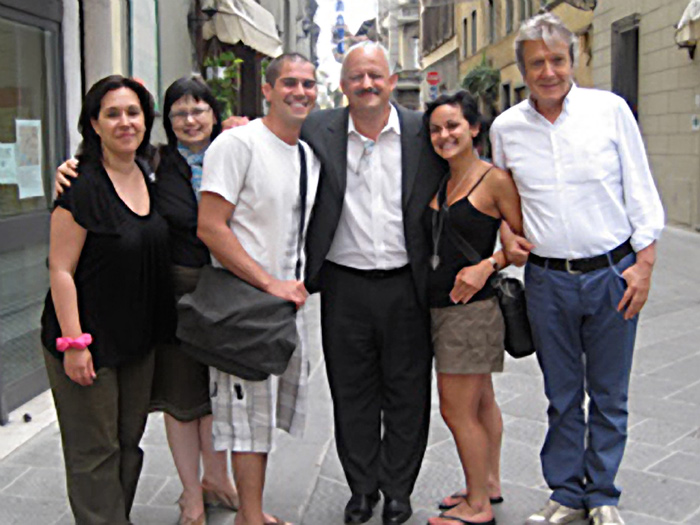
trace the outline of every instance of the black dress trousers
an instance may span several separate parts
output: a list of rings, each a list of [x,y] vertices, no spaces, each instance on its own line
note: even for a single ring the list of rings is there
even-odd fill
[[[429,335],[429,317],[418,301],[411,272],[408,268],[386,272],[364,272],[325,262],[322,272],[322,323],[323,345],[333,403],[337,450],[352,493],[369,494],[379,489],[393,499],[408,500],[415,484],[427,443],[430,409],[430,387],[432,354]]]

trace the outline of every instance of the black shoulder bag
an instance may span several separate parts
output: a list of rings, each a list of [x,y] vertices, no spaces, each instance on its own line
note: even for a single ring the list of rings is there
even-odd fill
[[[529,321],[527,316],[526,301],[524,287],[520,280],[498,272],[491,279],[505,322],[504,348],[513,358],[520,358],[528,356],[535,352]],[[444,228],[456,246],[473,266],[483,260],[470,243],[449,225],[449,208],[446,202],[446,184],[448,177],[446,177],[440,187],[437,198],[438,212],[433,214],[433,254],[431,258],[433,269],[439,264],[439,257],[437,251],[441,234]]]
[[[208,265],[203,268],[196,288],[192,293],[184,295],[178,303],[178,319],[177,336],[184,351],[197,361],[225,372],[248,380],[261,381],[267,379],[270,374],[281,375],[286,369],[290,359],[299,342],[296,326],[296,308],[295,304],[267,293],[253,286],[227,270]],[[303,146],[299,142],[300,164],[300,193],[301,205],[297,244],[296,279],[301,280],[301,258],[306,211],[307,183],[306,155]]]

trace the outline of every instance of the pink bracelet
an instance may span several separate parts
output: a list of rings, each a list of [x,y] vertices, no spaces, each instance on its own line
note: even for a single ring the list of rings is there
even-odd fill
[[[93,341],[92,336],[88,333],[84,333],[79,336],[75,338],[65,337],[61,337],[56,339],[56,349],[60,352],[64,352],[69,349],[74,349],[83,350],[89,346]]]

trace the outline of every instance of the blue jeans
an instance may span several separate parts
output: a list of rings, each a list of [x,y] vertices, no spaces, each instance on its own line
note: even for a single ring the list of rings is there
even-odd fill
[[[627,411],[628,390],[638,316],[626,321],[616,309],[627,286],[620,274],[635,262],[636,254],[629,254],[617,264],[588,273],[573,275],[563,271],[551,270],[528,263],[525,272],[527,306],[539,363],[544,376],[545,392],[549,401],[548,416],[549,425],[541,456],[544,477],[552,491],[552,499],[571,508],[592,508],[603,505],[617,505],[621,491],[614,483],[624,452],[627,435]],[[583,411],[584,387],[590,398],[587,422]]]

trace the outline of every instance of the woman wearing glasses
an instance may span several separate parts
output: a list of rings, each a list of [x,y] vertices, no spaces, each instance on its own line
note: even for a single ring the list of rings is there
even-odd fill
[[[175,81],[166,91],[163,109],[163,124],[168,141],[157,150],[153,164],[157,164],[154,203],[160,215],[165,218],[168,228],[175,295],[179,297],[194,289],[201,268],[210,261],[209,252],[196,236],[199,192],[201,181],[203,156],[210,143],[221,131],[221,117],[218,103],[208,86],[197,77],[184,77]],[[200,525],[206,523],[204,507],[208,505],[236,510],[238,506],[237,491],[228,473],[226,452],[214,452],[212,444],[212,422],[208,368],[182,352],[176,343],[157,346],[150,410],[163,411],[167,438],[184,491],[179,500],[181,525]],[[57,169],[57,191],[70,184],[64,175],[75,176],[75,163],[70,160]],[[203,474],[200,482],[200,458],[203,465]],[[248,120],[242,119],[232,125]]]
[[[210,143],[221,131],[221,117],[218,104],[208,86],[196,77],[186,77],[177,80],[166,90],[163,108],[163,125],[169,142],[159,148],[156,190],[156,207],[169,226],[173,281],[177,298],[195,289],[201,267],[210,262],[209,251],[196,235],[199,192],[204,154]],[[238,494],[228,473],[226,452],[214,452],[212,442],[212,422],[208,367],[181,352],[177,344],[157,347],[151,409],[163,411],[168,442],[183,486],[183,492],[179,502],[181,510],[181,524],[205,524],[204,505],[221,506],[234,511],[238,506]],[[201,482],[199,474],[200,456],[204,467]]]
[[[448,162],[449,170],[427,212],[427,223],[433,239],[429,293],[431,312],[431,326],[442,416],[453,434],[464,472],[468,489],[447,497],[439,504],[444,513],[430,520],[430,525],[477,524],[495,524],[491,503],[501,503],[500,471],[500,451],[502,432],[501,414],[494,395],[491,373],[503,371],[504,353],[504,323],[490,278],[499,269],[508,264],[503,251],[493,254],[501,221],[505,219],[512,230],[520,232],[522,228],[519,196],[511,177],[505,172],[480,159],[473,145],[480,132],[481,117],[475,99],[464,90],[452,95],[443,95],[429,105],[424,116],[435,152]],[[481,262],[475,262],[471,250],[477,253]],[[466,242],[473,250],[464,248]]]

